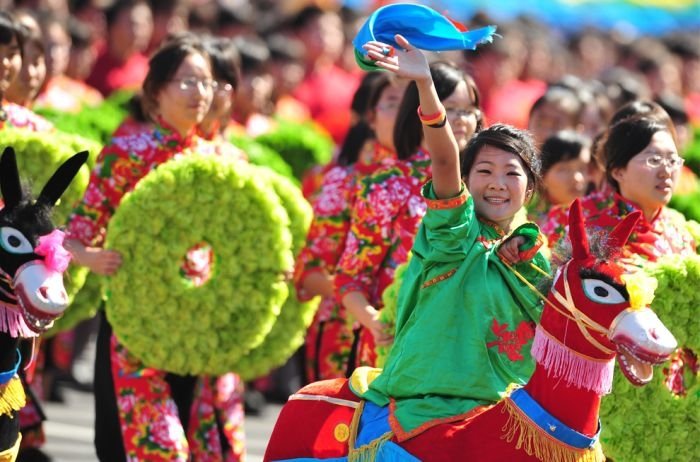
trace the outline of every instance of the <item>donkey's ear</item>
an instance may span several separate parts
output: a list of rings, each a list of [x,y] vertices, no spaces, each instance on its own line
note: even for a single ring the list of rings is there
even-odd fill
[[[609,235],[607,242],[608,246],[618,250],[624,246],[628,240],[636,225],[642,215],[642,211],[634,211],[626,216],[621,222],[616,225]]]
[[[65,161],[50,178],[38,197],[37,202],[51,207],[54,206],[88,158],[88,151],[82,151]]]
[[[578,198],[573,201],[569,210],[569,235],[572,246],[572,257],[576,260],[584,260],[590,256],[590,249],[588,239],[585,228],[585,223],[581,207],[580,201]]]
[[[6,147],[0,159],[0,188],[5,205],[8,209],[13,207],[21,201],[23,196],[18,169],[17,167],[15,151],[12,147]]]

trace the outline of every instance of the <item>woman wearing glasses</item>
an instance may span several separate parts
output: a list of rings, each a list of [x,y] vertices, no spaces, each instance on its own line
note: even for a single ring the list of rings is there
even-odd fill
[[[620,120],[611,126],[601,144],[599,155],[605,168],[607,180],[611,187],[586,197],[582,203],[589,227],[601,230],[610,230],[629,213],[639,209],[644,213],[624,249],[624,260],[631,271],[643,265],[645,261],[654,261],[664,255],[674,254],[687,255],[695,253],[695,242],[686,230],[684,217],[678,212],[667,207],[676,186],[683,162],[677,151],[674,129],[667,118],[650,115],[637,115]],[[566,233],[565,222],[557,215],[551,216],[544,228],[553,230],[548,236],[552,248]]]
[[[241,460],[243,449],[237,418],[240,414],[240,399],[234,399],[237,391],[231,382],[220,384],[221,377],[180,376],[145,366],[127,351],[112,334],[111,327],[102,313],[97,342],[97,356],[94,381],[96,406],[95,445],[99,460],[187,461],[192,460]],[[209,111],[215,86],[209,56],[200,40],[192,35],[167,42],[150,60],[148,73],[142,87],[141,108],[147,122],[131,133],[116,135],[100,154],[84,197],[71,218],[68,244],[76,262],[101,275],[111,275],[120,270],[122,258],[118,252],[103,248],[106,227],[125,194],[132,190],[142,178],[159,165],[175,157],[202,150],[212,152],[211,143],[205,142],[196,134],[197,128]]]

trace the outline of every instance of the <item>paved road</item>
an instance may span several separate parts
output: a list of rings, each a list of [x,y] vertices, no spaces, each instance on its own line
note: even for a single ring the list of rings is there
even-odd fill
[[[53,458],[54,462],[93,462],[97,460],[93,446],[94,426],[93,422],[94,414],[94,401],[91,393],[77,391],[69,389],[64,389],[65,402],[60,404],[54,403],[45,403],[44,408],[49,419],[45,424],[47,442],[44,448],[45,452]],[[269,403],[262,416],[247,416],[245,421],[248,455],[246,462],[261,462],[268,440],[281,406]],[[91,381],[94,356],[94,343],[91,343],[74,367],[74,373],[80,381]]]
[[[48,418],[46,423],[47,443],[44,449],[53,458],[54,462],[92,462],[97,461],[93,446],[93,418],[94,406],[92,394],[70,390],[66,390],[64,394],[66,399],[64,404],[46,403],[45,408]],[[246,431],[248,451],[247,462],[262,462],[262,457],[280,406],[276,405],[267,405],[263,416],[246,418]]]

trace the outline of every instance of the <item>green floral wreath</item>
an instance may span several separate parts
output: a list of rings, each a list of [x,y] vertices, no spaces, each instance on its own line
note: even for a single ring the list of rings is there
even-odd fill
[[[319,300],[315,299],[304,303],[298,301],[293,284],[288,284],[290,294],[282,308],[279,317],[261,345],[251,351],[239,361],[234,370],[246,381],[266,374],[276,367],[283,365],[292,354],[304,343],[306,331],[313,319]],[[265,168],[254,167],[258,175],[266,180],[279,197],[290,218],[290,229],[292,236],[294,254],[296,255],[304,244],[306,236],[313,214],[311,207],[304,198],[299,189],[287,179]]]
[[[695,355],[695,368],[693,372],[692,359],[687,356],[679,356],[655,369],[652,383],[640,388],[633,387],[619,372],[615,374],[612,395],[602,399],[601,418],[603,428],[601,439],[606,454],[617,462],[640,461],[676,461],[695,460],[700,452],[700,440],[693,436],[700,427],[700,376],[697,366],[697,356],[700,351],[700,256],[682,257],[676,256],[665,258],[645,271],[657,278],[658,284],[652,307],[659,317],[675,336],[681,348],[690,349]],[[666,383],[671,377],[679,394],[672,393]]]
[[[234,136],[229,137],[229,141],[235,146],[245,152],[250,163],[254,165],[266,167],[287,178],[296,183],[299,183],[294,176],[291,167],[277,152],[266,146],[255,141],[251,138],[244,136]]]
[[[282,120],[278,119],[276,128],[269,132],[255,138],[256,142],[265,146],[280,154],[283,159],[291,166],[295,177],[300,180],[307,170],[314,166],[327,164],[331,160],[333,149],[333,141],[328,135],[311,122],[301,123]]]
[[[700,127],[696,126],[693,131],[692,135],[693,135],[692,139],[685,153],[682,154],[685,159],[685,164],[696,174],[700,175]]]
[[[687,219],[691,219],[696,221],[700,221],[700,187],[699,189],[688,194],[674,194],[668,206],[682,213]]]
[[[191,155],[162,165],[142,179],[131,193],[125,196],[111,221],[107,232],[106,247],[120,251],[124,264],[116,275],[108,279],[106,313],[116,336],[133,354],[149,366],[180,374],[200,374],[217,375],[232,371],[242,356],[263,342],[289,292],[282,276],[293,264],[289,219],[276,194],[245,164],[210,156]],[[203,241],[211,247],[215,257],[212,277],[202,286],[193,286],[180,273],[181,264],[188,250]]]
[[[687,219],[685,227],[694,240],[697,246],[700,251],[700,223],[691,219]]]
[[[411,254],[409,254],[407,261],[400,265],[396,268],[393,281],[384,291],[382,295],[383,307],[380,311],[380,321],[390,326],[393,332],[395,329],[398,305],[398,297],[403,280],[404,275],[410,262]],[[391,350],[392,345],[385,346],[376,346],[377,358],[377,367],[383,368]]]
[[[36,112],[52,122],[57,129],[66,133],[77,134],[103,144],[108,142],[119,125],[128,115],[127,104],[133,93],[121,91],[115,93],[95,107],[85,107],[76,113],[66,112],[51,108],[39,108]]]
[[[51,176],[64,161],[79,151],[88,150],[92,158],[96,157],[101,149],[99,144],[81,137],[58,132],[51,133],[33,132],[25,129],[3,128],[0,132],[0,147],[13,146],[17,154],[17,160],[19,169],[25,178],[29,180],[32,186],[32,192],[36,196]],[[65,223],[73,207],[82,197],[89,181],[89,168],[86,164],[79,171],[55,208],[53,213],[54,223],[60,226]]]

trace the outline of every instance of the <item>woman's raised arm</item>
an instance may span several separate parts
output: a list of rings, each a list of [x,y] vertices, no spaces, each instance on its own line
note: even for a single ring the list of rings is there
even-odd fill
[[[444,107],[439,99],[433,83],[428,62],[425,56],[421,51],[414,47],[401,35],[397,34],[394,39],[403,49],[395,51],[391,45],[374,41],[366,43],[364,47],[369,57],[373,59],[378,67],[394,73],[401,77],[414,80],[417,86],[420,104],[419,115],[423,124],[424,139],[432,161],[433,188],[437,198],[446,198],[453,197],[459,194],[461,186],[461,178],[459,164],[459,152],[457,143],[447,120]]]

